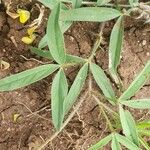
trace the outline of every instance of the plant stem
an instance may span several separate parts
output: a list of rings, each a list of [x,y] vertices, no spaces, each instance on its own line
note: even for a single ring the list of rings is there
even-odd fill
[[[99,100],[95,95],[92,95],[95,100],[98,104],[102,106],[108,111],[112,113],[116,116],[118,116],[118,114],[114,111],[108,107],[108,106],[101,102]]]
[[[99,99],[94,95],[92,95],[96,101],[98,103],[103,115],[106,120],[108,125],[111,132],[114,132],[114,129],[108,117],[107,116],[107,115],[104,110],[103,108],[107,109],[108,111],[113,112],[113,113],[118,115],[118,114],[105,105],[99,101]]]
[[[147,145],[146,140],[145,142],[141,136],[139,136],[140,143],[141,143],[146,150],[150,150],[150,148],[148,144]]]
[[[107,115],[104,110],[102,106],[100,104],[99,106],[100,108],[104,117],[105,118],[111,132],[114,132],[114,129],[108,117],[107,116]]]
[[[66,126],[70,121],[76,113],[80,107],[83,102],[86,98],[88,96],[89,92],[86,92],[81,98],[79,102],[75,107],[73,111],[66,120],[62,126],[59,131],[55,132],[50,138],[46,140],[44,144],[40,146],[37,150],[41,150],[50,142],[57,137],[60,133]]]
[[[100,29],[100,33],[99,31],[98,37],[95,43],[93,48],[92,53],[88,60],[89,60],[90,63],[91,61],[95,55],[96,52],[100,45],[102,41],[103,37],[102,38],[104,27],[105,27],[105,23],[102,23]]]

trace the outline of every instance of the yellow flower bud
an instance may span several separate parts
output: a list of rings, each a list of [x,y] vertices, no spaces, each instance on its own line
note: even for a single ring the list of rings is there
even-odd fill
[[[23,23],[27,22],[30,17],[30,12],[22,9],[18,9],[17,12],[19,14],[20,22]]]
[[[23,37],[22,39],[22,43],[23,41],[24,43],[29,45],[30,44],[34,41],[36,37],[34,33],[33,35]]]

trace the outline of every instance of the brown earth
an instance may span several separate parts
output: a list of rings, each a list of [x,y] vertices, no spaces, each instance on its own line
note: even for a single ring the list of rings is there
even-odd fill
[[[55,130],[51,121],[50,96],[50,86],[53,76],[50,77],[24,88],[11,92],[6,92],[0,93],[0,150],[36,150],[38,146],[42,144],[45,140],[53,134]],[[12,11],[15,11],[19,1],[19,6],[30,11],[32,9],[32,16],[26,25],[21,25],[18,21],[18,19],[15,20],[6,15],[4,6],[0,4],[0,58],[10,64],[10,68],[4,71],[0,70],[0,78],[40,65],[43,62],[47,62],[47,60],[31,54],[29,46],[21,42],[21,38],[26,34],[27,25],[38,16],[36,9],[33,3],[31,3],[15,0],[13,3]],[[106,136],[109,132],[96,102],[91,98],[86,98],[79,110],[60,135],[49,144],[46,149],[53,150],[86,150],[90,145],[95,143],[102,137]],[[150,60],[150,26],[145,24],[142,22],[127,18],[125,21],[125,34],[123,50],[121,62],[119,69],[119,73],[124,84],[124,88],[127,88],[134,78],[143,67],[147,60]],[[100,25],[99,23],[74,23],[70,29],[65,34],[65,40],[66,48],[68,53],[84,57],[88,57],[90,53],[96,37],[99,31]],[[94,60],[98,64],[107,71],[108,65],[108,43],[111,29],[112,29],[114,23],[113,21],[106,24],[103,35],[104,41]],[[44,20],[41,26],[37,31],[37,40],[31,45],[36,46],[45,33],[46,23],[49,11],[46,9]],[[136,98],[150,98],[150,82],[146,82],[148,83],[136,94]],[[74,67],[66,71],[69,83],[72,83],[73,79],[74,79],[79,67]],[[150,114],[146,111],[133,111],[133,115],[138,119],[149,118]],[[93,80],[93,88],[97,90],[97,87]],[[82,92],[81,97],[86,90],[87,85]],[[19,115],[16,121],[13,117]],[[106,150],[110,150],[107,146]]]

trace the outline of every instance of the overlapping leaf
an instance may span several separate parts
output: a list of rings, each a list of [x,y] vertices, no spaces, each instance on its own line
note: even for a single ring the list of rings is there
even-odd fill
[[[130,150],[142,150],[140,148],[131,141],[126,137],[123,136],[119,134],[116,134],[116,138],[118,142],[119,140],[119,144],[120,143]]]
[[[50,52],[51,51],[42,50],[35,47],[31,47],[31,52],[32,52],[38,55],[39,56],[52,60],[53,60],[53,58]],[[66,57],[66,63],[85,63],[86,61],[86,60],[80,57],[72,55],[67,54]]]
[[[88,68],[88,64],[85,64],[80,70],[77,75],[71,87],[67,96],[64,101],[64,115],[69,111],[72,106],[79,95],[85,82],[87,75]]]
[[[123,16],[119,17],[119,18],[115,24],[111,33],[109,48],[109,69],[112,76],[117,83],[118,83],[117,72],[117,68],[119,64],[120,60],[121,55],[120,57],[122,47],[123,37],[124,32],[123,21]]]
[[[63,106],[64,100],[67,95],[68,91],[68,86],[67,82],[66,77],[62,69],[60,69],[58,73],[56,75],[54,79],[52,84],[51,95],[51,100],[52,114],[52,118],[54,125],[57,130],[59,130],[62,124],[63,120]]]
[[[129,100],[132,96],[134,96],[137,91],[142,87],[149,78],[150,76],[150,61],[148,61],[148,62],[142,71],[135,79],[128,88],[121,96],[119,99],[119,101]]]
[[[72,22],[68,21],[59,21],[60,27],[60,28],[62,32],[63,33],[68,30],[69,27],[71,26]],[[38,46],[38,48],[42,49],[43,48],[47,46],[49,44],[47,44],[49,40],[48,36],[47,38],[47,33],[41,40]],[[69,9],[64,6],[66,5],[64,5],[62,5],[63,8],[61,9],[66,9],[64,10]]]
[[[9,91],[13,90],[29,85],[42,79],[46,77],[52,73],[60,67],[57,65],[51,64],[47,64],[49,65],[44,65],[37,67],[33,69],[30,69],[26,71],[24,71],[20,73],[13,75],[10,76],[0,80],[0,91]]]
[[[120,118],[123,130],[123,132],[126,136],[127,137],[134,143],[138,146],[139,144],[138,136],[135,122],[132,116],[129,111],[124,111],[122,107],[120,106],[119,108]]]
[[[85,21],[98,22],[102,22],[110,20],[120,16],[121,14],[121,12],[115,9],[109,8],[99,7],[101,8],[95,7],[85,7],[81,8],[66,10],[62,10],[61,14],[60,15],[60,20],[65,21]]]
[[[47,30],[48,46],[50,50],[51,54],[57,63],[58,62],[60,64],[64,64],[66,60],[65,48],[64,45],[64,38],[59,25],[59,19],[60,7],[60,3],[56,3],[54,9],[52,11],[48,21]]]
[[[115,134],[114,133],[112,140],[111,146],[112,150],[122,150],[120,145],[117,139],[116,138]]]
[[[97,143],[89,148],[88,150],[98,150],[102,148],[112,140],[112,134],[109,135],[102,139]]]
[[[115,104],[115,99],[116,101],[115,94],[109,80],[102,69],[98,66],[95,64],[91,63],[90,68],[94,77],[95,80],[102,91],[107,99],[108,99],[111,104]]]

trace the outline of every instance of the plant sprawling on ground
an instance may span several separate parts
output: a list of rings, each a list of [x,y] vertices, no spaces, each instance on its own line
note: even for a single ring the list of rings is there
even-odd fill
[[[140,3],[136,0],[129,0],[129,5],[120,5],[116,0],[116,4],[109,3],[111,0],[99,0],[93,2],[78,0],[38,0],[51,9],[51,12],[48,21],[46,34],[40,42],[38,48],[32,47],[31,51],[38,55],[51,60],[56,63],[43,65],[2,79],[0,81],[0,91],[11,91],[22,87],[27,86],[44,78],[55,72],[56,72],[52,83],[51,94],[52,120],[57,131],[56,135],[63,129],[72,117],[71,114],[65,121],[65,118],[78,97],[84,85],[87,78],[92,75],[102,92],[103,97],[114,107],[116,107],[118,111],[114,111],[109,107],[105,105],[95,97],[95,99],[99,104],[110,130],[111,133],[97,143],[89,148],[89,150],[97,150],[102,148],[111,141],[111,146],[112,150],[121,150],[121,145],[131,150],[139,150],[143,147],[148,150],[150,150],[150,148],[147,142],[143,140],[143,136],[150,136],[150,121],[136,122],[132,115],[126,108],[143,109],[150,109],[150,98],[140,99],[132,99],[136,92],[141,89],[150,77],[150,59],[141,72],[137,76],[127,89],[123,90],[123,86],[120,78],[117,72],[117,69],[120,62],[124,30],[124,17],[130,16],[131,12],[136,10],[141,9],[141,5],[148,9],[142,11],[149,14],[150,8],[148,4]],[[66,53],[63,34],[71,25],[75,21],[79,21],[102,22],[102,28],[104,27],[104,22],[108,21],[113,19],[117,19],[111,33],[109,47],[109,72],[112,78],[119,88],[120,96],[115,93],[111,83],[105,72],[101,67],[94,63],[93,58],[95,56],[102,39],[102,29],[101,31],[93,47],[90,57],[86,59]],[[69,88],[64,70],[66,67],[72,67],[75,65],[80,65],[81,67],[74,81]],[[117,123],[116,124],[109,119],[108,112]],[[49,139],[38,149],[42,149],[51,139]],[[48,45],[49,51],[43,49]],[[94,92],[89,94],[94,97]]]

